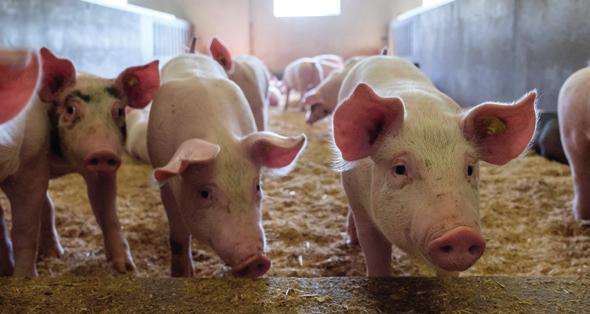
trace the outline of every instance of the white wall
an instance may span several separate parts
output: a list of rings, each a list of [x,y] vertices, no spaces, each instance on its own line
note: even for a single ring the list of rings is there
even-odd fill
[[[217,36],[226,44],[233,54],[253,54],[264,60],[272,71],[280,73],[286,64],[295,58],[323,53],[336,53],[348,57],[355,55],[376,53],[387,44],[387,34],[388,22],[397,15],[422,4],[422,0],[341,0],[341,16],[274,18],[272,0],[169,0],[165,1],[151,0],[129,0],[130,4],[143,6],[174,14],[193,23],[195,32],[200,41],[198,46],[203,52],[212,36]]]

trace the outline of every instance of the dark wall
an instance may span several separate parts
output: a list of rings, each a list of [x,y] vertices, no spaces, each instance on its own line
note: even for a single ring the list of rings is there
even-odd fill
[[[433,9],[408,13],[390,24],[390,36],[397,54],[419,63],[422,69],[442,91],[448,94],[464,106],[472,106],[486,100],[512,101],[535,87],[541,92],[540,108],[555,112],[559,89],[569,75],[586,65],[590,57],[590,0],[498,0],[492,1],[470,0],[456,0]]]
[[[0,47],[26,47],[36,49],[45,46],[52,50],[57,56],[70,58],[78,70],[112,78],[128,66],[146,63],[154,59],[166,59],[182,52],[191,35],[191,25],[185,21],[152,11],[130,7],[111,7],[75,0],[0,0]]]

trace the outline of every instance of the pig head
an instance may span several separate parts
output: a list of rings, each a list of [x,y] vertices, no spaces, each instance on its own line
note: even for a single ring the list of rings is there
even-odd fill
[[[387,240],[442,272],[453,272],[465,270],[475,263],[484,252],[485,242],[481,234],[478,196],[479,160],[501,165],[520,155],[529,143],[535,128],[535,92],[531,92],[513,104],[487,103],[481,104],[461,113],[455,103],[447,97],[439,97],[430,93],[409,92],[383,98],[369,84],[359,83],[352,92],[336,109],[333,120],[334,142],[342,158],[342,162],[352,169],[357,164],[369,164],[370,174],[367,178],[368,213],[372,221]],[[449,111],[440,108],[457,108]],[[348,180],[344,171],[343,180]]]
[[[159,86],[158,60],[145,65],[127,68],[116,79],[106,79],[86,74],[76,75],[75,68],[69,60],[56,58],[48,49],[42,48],[42,52],[44,75],[39,94],[42,101],[53,104],[50,112],[53,126],[52,145],[54,154],[68,161],[76,172],[83,174],[115,174],[121,163],[121,155],[126,134],[125,115],[127,106],[134,108],[142,108],[149,104]]]

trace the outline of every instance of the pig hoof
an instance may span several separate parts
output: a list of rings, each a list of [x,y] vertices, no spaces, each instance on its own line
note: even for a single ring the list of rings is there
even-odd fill
[[[64,250],[59,242],[54,243],[40,246],[38,255],[40,260],[46,258],[59,258],[63,257],[64,253]]]
[[[132,260],[127,260],[123,261],[113,261],[113,267],[115,271],[122,274],[135,272],[136,268]]]
[[[14,265],[9,263],[10,264],[4,265],[0,265],[0,277],[11,276],[13,275],[14,271]]]

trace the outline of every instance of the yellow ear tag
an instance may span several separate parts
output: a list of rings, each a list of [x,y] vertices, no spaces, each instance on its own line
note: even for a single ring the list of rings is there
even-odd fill
[[[501,134],[505,132],[507,128],[506,124],[500,119],[496,117],[491,117],[486,120],[486,131],[488,135],[497,135]]]
[[[128,87],[132,87],[136,86],[139,82],[139,79],[137,77],[133,76],[131,77],[127,80],[127,85]]]
[[[226,61],[223,55],[219,55],[218,58],[219,63],[223,65],[224,66],[226,65]]]

